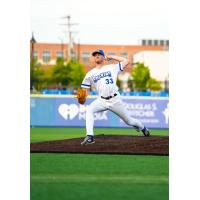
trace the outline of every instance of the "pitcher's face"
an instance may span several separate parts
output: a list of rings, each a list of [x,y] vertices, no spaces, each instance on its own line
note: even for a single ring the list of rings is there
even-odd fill
[[[103,63],[105,58],[103,57],[105,56],[100,55],[102,54],[96,53],[94,56],[94,62],[97,64],[102,64]]]

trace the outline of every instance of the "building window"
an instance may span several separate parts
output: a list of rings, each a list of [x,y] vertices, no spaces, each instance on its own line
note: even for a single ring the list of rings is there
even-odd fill
[[[50,62],[51,56],[50,51],[44,51],[42,56],[44,64],[45,63],[46,63]]]
[[[36,51],[34,51],[33,55],[34,59],[36,59],[37,61],[38,57],[38,52]]]
[[[121,56],[127,58],[128,58],[128,53],[127,52],[123,52],[122,54],[121,52]]]
[[[164,40],[160,40],[160,45],[163,46],[164,46]]]
[[[166,46],[169,46],[169,40],[166,40]]]
[[[57,53],[56,51],[56,57],[59,58],[63,58],[63,52],[62,51],[58,51]]]
[[[115,55],[115,53],[113,52],[109,52],[108,55],[110,56],[111,55]]]
[[[154,46],[158,46],[158,40],[154,40]]]
[[[82,58],[84,62],[85,62],[89,61],[90,53],[88,52],[83,52],[82,54]]]
[[[152,44],[152,40],[148,40],[148,45],[151,46]]]
[[[147,45],[147,41],[146,40],[142,40],[142,45],[145,46]]]

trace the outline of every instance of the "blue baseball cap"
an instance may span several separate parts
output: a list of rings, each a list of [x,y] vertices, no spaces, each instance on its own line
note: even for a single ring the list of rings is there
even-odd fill
[[[105,55],[104,51],[99,49],[99,50],[94,51],[92,54],[92,56],[96,56],[94,55],[98,53],[105,57]]]

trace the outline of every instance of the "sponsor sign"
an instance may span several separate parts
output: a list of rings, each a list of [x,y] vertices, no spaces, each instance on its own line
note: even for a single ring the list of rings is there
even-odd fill
[[[83,127],[85,126],[86,110],[90,103],[96,99],[93,98],[88,98],[85,105],[78,104],[76,99],[72,97],[44,97],[36,97],[32,96],[30,105],[31,107],[31,126],[52,126]],[[168,114],[169,110],[168,105],[168,98],[160,98],[150,97],[146,98],[130,97],[123,97],[123,99],[125,106],[132,117],[141,120],[147,127],[152,128],[169,128],[169,118]],[[95,123],[93,124],[97,127],[129,127],[115,114],[110,111],[104,111],[99,113],[95,113],[94,116]]]

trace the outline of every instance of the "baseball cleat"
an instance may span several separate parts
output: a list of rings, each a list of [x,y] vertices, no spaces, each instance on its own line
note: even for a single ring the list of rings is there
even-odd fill
[[[94,137],[91,135],[87,135],[83,142],[82,141],[81,145],[86,145],[95,143]]]
[[[141,131],[143,132],[144,136],[150,136],[150,132],[145,126]]]

